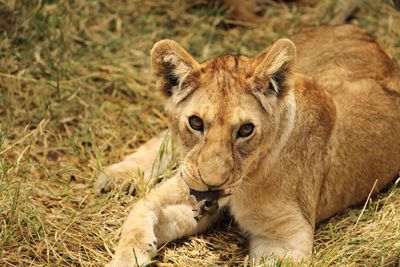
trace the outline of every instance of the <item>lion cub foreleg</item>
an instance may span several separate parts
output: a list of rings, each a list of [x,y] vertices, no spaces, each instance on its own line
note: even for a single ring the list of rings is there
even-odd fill
[[[263,223],[261,229],[257,229],[257,233],[251,234],[250,239],[250,258],[256,261],[260,261],[261,258],[267,256],[272,256],[272,258],[284,259],[288,259],[296,262],[300,261],[311,254],[313,241],[313,228],[307,220],[302,215],[300,211],[296,213],[286,215],[282,214],[279,218],[270,218]]]
[[[216,220],[216,216],[206,216],[198,222],[194,219],[196,215],[195,207],[196,203],[195,199],[189,194],[189,188],[179,177],[175,176],[154,189],[143,199],[137,202],[133,207],[122,229],[120,241],[110,266],[139,266],[147,263],[151,261],[151,257],[155,255],[158,246],[162,244],[184,236],[194,234],[203,231],[212,223]]]
[[[247,202],[240,193],[232,195],[231,210],[238,223],[249,235],[249,252],[251,260],[257,263],[263,263],[263,257],[268,260],[281,259],[289,258],[297,262],[310,255],[312,250],[314,227],[312,216],[305,216],[303,211],[299,206],[296,201],[291,201],[284,198],[277,198],[267,197],[262,201],[259,199],[247,199],[252,202]],[[311,220],[305,219],[309,217]]]

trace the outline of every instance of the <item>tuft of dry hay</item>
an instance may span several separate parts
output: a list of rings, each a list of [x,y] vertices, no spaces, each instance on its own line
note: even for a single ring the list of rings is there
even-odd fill
[[[149,52],[155,41],[164,38],[175,39],[201,60],[224,53],[239,53],[253,56],[280,37],[287,36],[304,28],[327,24],[335,17],[335,1],[327,0],[311,6],[277,1],[260,1],[259,8],[264,11],[265,22],[259,26],[241,24],[226,18],[224,8],[209,1],[200,0],[188,1],[143,1],[139,0],[89,1],[19,1],[0,1],[0,262],[0,266],[102,266],[110,259],[118,239],[119,230],[133,202],[147,192],[147,187],[135,197],[119,192],[100,195],[92,188],[96,175],[105,165],[118,161],[167,125],[160,94],[156,92],[150,75]],[[400,256],[400,188],[396,183],[388,192],[367,201],[366,205],[350,209],[322,224],[316,230],[314,255],[304,266],[397,266]],[[160,249],[157,260],[161,266],[172,265],[186,266],[233,265],[246,265],[247,259],[246,236],[228,219],[207,233],[173,242]],[[400,61],[400,15],[388,1],[362,0],[351,21],[374,35],[389,54]]]

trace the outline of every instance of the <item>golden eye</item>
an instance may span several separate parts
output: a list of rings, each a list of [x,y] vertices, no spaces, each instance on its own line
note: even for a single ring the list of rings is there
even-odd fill
[[[192,129],[197,131],[201,131],[202,133],[203,129],[203,122],[201,118],[197,116],[193,115],[194,116],[189,117],[189,124]]]
[[[239,130],[237,134],[237,137],[240,138],[244,138],[250,136],[253,132],[255,126],[253,124],[249,123],[242,125]]]

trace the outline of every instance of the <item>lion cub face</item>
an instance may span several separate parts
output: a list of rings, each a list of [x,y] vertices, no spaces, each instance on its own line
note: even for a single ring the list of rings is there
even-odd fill
[[[169,98],[166,109],[171,123],[171,129],[180,146],[183,158],[181,176],[192,189],[202,191],[224,189],[227,193],[236,188],[257,165],[259,160],[264,157],[270,157],[273,161],[274,153],[283,145],[285,137],[292,128],[295,111],[295,102],[292,92],[293,82],[292,71],[295,59],[295,48],[293,43],[285,38],[278,41],[269,49],[253,59],[242,56],[222,56],[200,64],[174,41],[164,40],[156,43],[152,51],[152,65],[157,77],[158,86]]]

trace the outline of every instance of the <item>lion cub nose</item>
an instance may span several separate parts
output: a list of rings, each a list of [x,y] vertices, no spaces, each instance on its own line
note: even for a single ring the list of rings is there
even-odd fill
[[[222,186],[227,182],[228,178],[228,171],[221,173],[211,173],[207,172],[203,174],[199,169],[199,171],[200,177],[203,183],[210,189],[212,189],[217,188]]]
[[[203,152],[199,155],[197,163],[198,171],[200,177],[203,183],[210,188],[217,188],[223,186],[228,180],[233,168],[233,159],[228,155],[232,155],[228,151],[224,151],[221,147],[214,143],[214,146],[208,148],[203,150]]]

